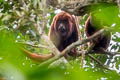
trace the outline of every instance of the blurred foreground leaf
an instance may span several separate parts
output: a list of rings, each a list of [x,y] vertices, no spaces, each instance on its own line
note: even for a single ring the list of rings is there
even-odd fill
[[[98,4],[92,5],[87,9],[91,12],[89,13],[92,13],[92,24],[98,28],[102,28],[100,27],[104,28],[102,27],[107,28],[109,29],[113,31],[111,32],[120,32],[120,14],[119,9],[117,5],[118,4],[112,4],[104,3],[100,3]]]

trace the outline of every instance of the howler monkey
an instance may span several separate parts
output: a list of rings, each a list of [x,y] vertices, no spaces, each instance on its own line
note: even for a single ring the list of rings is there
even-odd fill
[[[49,37],[50,39],[56,47],[60,52],[62,51],[68,46],[72,43],[78,40],[78,27],[75,22],[75,18],[71,15],[68,13],[63,11],[63,12],[60,13],[55,16],[52,22],[49,32]],[[41,61],[46,60],[54,56],[55,55],[49,54],[43,55],[39,55],[35,53],[32,53],[25,49],[22,49],[22,51],[24,51],[28,57],[36,61]],[[76,56],[76,49],[74,49],[76,48],[72,49],[70,53],[67,53],[72,56]]]
[[[105,32],[101,34],[96,38],[91,41],[90,44],[92,46],[92,50],[95,52],[100,53],[104,52],[104,49],[105,51],[108,47],[110,43],[111,36],[110,32]],[[99,28],[95,27],[92,23],[92,16],[89,16],[85,24],[85,32],[87,37],[91,36],[92,35],[104,27]]]
[[[75,22],[75,18],[71,15],[68,13],[63,11],[63,12],[60,13],[55,16],[52,23],[50,28],[49,35],[50,39],[59,51],[62,51],[68,46],[72,43],[78,40],[78,27]],[[71,51],[72,54],[68,53],[73,56],[75,55],[75,48],[72,50]]]

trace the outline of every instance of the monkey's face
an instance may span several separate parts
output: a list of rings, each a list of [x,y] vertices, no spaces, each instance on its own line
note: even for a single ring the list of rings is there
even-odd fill
[[[68,32],[68,27],[69,25],[67,20],[58,20],[57,23],[58,26],[57,29],[60,36],[63,37],[67,36]]]

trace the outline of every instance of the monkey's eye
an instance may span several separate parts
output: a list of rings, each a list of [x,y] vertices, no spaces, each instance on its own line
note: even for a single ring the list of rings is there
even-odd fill
[[[66,23],[69,21],[67,19],[63,21]]]
[[[61,23],[62,20],[59,20],[58,18],[57,23]]]

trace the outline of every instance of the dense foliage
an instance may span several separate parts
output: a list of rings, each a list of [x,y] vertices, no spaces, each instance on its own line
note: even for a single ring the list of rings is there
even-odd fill
[[[85,68],[80,68],[81,57],[78,58],[70,61],[70,66],[69,64],[65,65],[60,65],[54,68],[48,68],[48,66],[46,66],[40,67],[39,64],[41,64],[30,59],[20,50],[20,46],[23,46],[23,44],[21,45],[17,43],[23,43],[25,42],[36,45],[39,44],[47,44],[40,38],[41,36],[42,31],[36,29],[36,25],[39,25],[47,34],[49,30],[49,28],[53,18],[58,10],[54,10],[54,9],[45,5],[45,0],[0,0],[0,46],[1,44],[0,51],[0,80],[4,78],[8,80],[119,80],[120,78],[120,74],[119,76],[120,70],[120,55],[116,55],[112,57],[107,55],[105,55],[93,54],[93,56],[97,58],[99,60],[106,66],[107,66],[112,70],[107,70],[102,67],[94,61],[92,60],[87,56],[85,56],[85,58],[83,66]],[[103,3],[95,5],[89,7],[89,13],[92,13],[95,26],[96,25],[105,26],[105,28],[108,28],[112,33],[112,37],[110,46],[107,51],[113,51],[113,52],[117,51],[119,52],[120,45],[119,40],[120,42],[120,32],[119,34],[120,28],[120,14],[117,5],[113,4],[106,4]],[[26,46],[24,45],[26,48],[33,52],[46,54],[50,52],[49,50],[38,48],[34,48],[30,46]],[[81,22],[80,23],[82,34],[84,37],[84,28],[85,20],[87,19],[88,15],[87,13],[86,15],[84,15]]]

